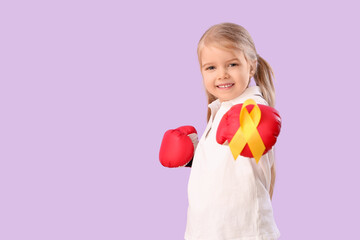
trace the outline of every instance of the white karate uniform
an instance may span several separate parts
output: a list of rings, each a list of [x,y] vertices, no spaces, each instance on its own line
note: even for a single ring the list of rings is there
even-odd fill
[[[264,99],[258,86],[247,87],[240,96],[232,100],[223,102],[216,100],[208,105],[211,110],[211,117],[196,149],[191,169],[188,185],[188,199],[189,203],[185,236],[185,240],[271,240],[281,237],[273,216],[273,211],[269,193],[271,177],[271,167],[274,161],[274,149],[263,155],[257,164],[254,158],[239,156],[234,160],[227,142],[221,145],[216,142],[216,134],[219,123],[224,114],[234,105],[242,103],[247,99],[252,98],[259,104],[268,105]]]

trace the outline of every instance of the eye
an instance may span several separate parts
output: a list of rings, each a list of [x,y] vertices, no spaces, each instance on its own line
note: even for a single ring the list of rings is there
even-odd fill
[[[212,70],[216,67],[212,66],[209,66],[209,67],[204,70]]]
[[[236,63],[232,63],[228,65],[232,67],[234,66],[238,66],[238,64]]]

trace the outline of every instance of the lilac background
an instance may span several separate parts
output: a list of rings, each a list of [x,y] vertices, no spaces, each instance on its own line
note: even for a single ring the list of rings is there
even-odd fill
[[[206,124],[207,105],[196,55],[197,42],[207,28],[221,22],[234,22],[244,26],[253,37],[259,54],[274,68],[277,106],[283,120],[282,131],[277,144],[277,178],[273,200],[274,215],[283,239],[354,239],[358,234],[359,204],[359,158],[357,154],[359,128],[357,111],[359,79],[359,6],[355,2],[303,1],[297,3],[285,1],[144,1],[128,3],[117,1],[78,1],[1,1],[0,6],[0,60],[1,148],[0,157],[0,240],[42,239],[183,239],[187,210],[187,186],[190,168],[170,169],[162,167],[157,158],[162,136],[167,129],[189,124],[194,125],[202,135]]]

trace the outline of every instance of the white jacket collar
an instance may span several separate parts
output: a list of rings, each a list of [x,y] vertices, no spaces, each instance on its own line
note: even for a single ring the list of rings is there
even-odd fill
[[[249,99],[250,98],[258,98],[259,96],[262,97],[261,91],[259,86],[252,86],[247,88],[246,88],[243,93],[239,96],[231,100],[226,101],[222,102],[221,103],[219,99],[217,99],[208,105],[212,112],[216,112],[221,106],[231,106],[245,102],[245,100]]]

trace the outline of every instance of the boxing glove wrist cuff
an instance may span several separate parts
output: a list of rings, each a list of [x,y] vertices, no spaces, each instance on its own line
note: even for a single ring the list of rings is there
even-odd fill
[[[198,144],[198,137],[197,133],[192,133],[188,135],[190,138],[194,146],[194,153]]]

